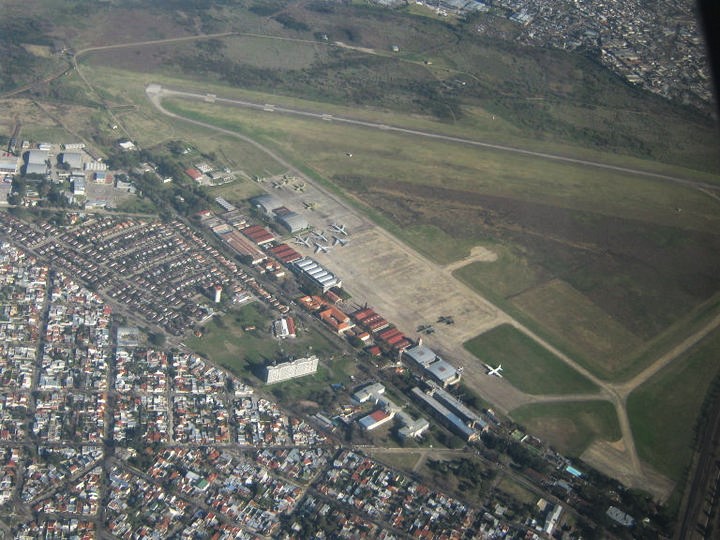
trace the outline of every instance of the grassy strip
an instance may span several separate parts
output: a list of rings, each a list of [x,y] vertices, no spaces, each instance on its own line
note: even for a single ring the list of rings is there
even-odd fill
[[[629,396],[627,403],[627,408],[635,440],[640,457],[661,472],[676,481],[681,478],[691,457],[696,421],[710,384],[720,370],[717,355],[720,348],[720,331],[715,331],[680,358],[668,366]]]

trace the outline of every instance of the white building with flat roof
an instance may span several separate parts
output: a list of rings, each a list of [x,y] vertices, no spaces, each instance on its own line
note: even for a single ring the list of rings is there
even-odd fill
[[[313,355],[306,358],[301,358],[275,365],[265,366],[265,380],[266,384],[271,384],[284,381],[313,374],[317,371],[318,364],[318,360],[317,356]]]

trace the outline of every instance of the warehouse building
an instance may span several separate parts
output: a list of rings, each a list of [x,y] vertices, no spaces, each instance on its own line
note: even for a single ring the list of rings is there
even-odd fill
[[[461,377],[460,372],[430,349],[422,344],[420,339],[415,347],[406,348],[403,352],[403,357],[407,359],[423,370],[429,375],[445,387],[458,383]]]
[[[453,413],[431,396],[427,394],[417,387],[413,387],[412,392],[415,397],[430,409],[441,422],[452,431],[460,436],[465,440],[469,442],[479,438],[478,432],[464,423],[460,417]]]
[[[28,151],[25,156],[26,158],[25,174],[35,174],[46,175],[48,171],[48,166],[47,164],[49,152],[46,150],[34,149]]]
[[[379,409],[358,420],[358,422],[363,429],[367,431],[370,431],[387,423],[393,419],[395,414],[394,411],[387,412],[386,410]]]
[[[276,239],[273,234],[265,228],[258,225],[252,225],[241,230],[242,233],[248,238],[254,242],[259,246],[272,242]]]
[[[430,389],[430,393],[436,400],[440,402],[457,415],[469,426],[483,431],[488,429],[488,423],[458,399],[443,388],[431,381],[427,381],[427,384]]]
[[[260,196],[252,198],[251,203],[260,211],[266,215],[271,215],[274,210],[283,206],[283,203],[277,198],[269,194],[265,194]]]
[[[3,153],[0,156],[0,174],[13,174],[17,173],[18,165],[18,158],[11,154],[7,153]]]
[[[340,279],[311,258],[304,258],[294,263],[294,268],[300,280],[303,281],[311,286],[319,288],[324,293],[334,287],[341,287],[342,283]]]
[[[267,255],[254,244],[242,235],[235,229],[226,224],[222,224],[212,228],[213,232],[235,252],[241,260],[247,264],[254,265],[260,264],[267,259]]]
[[[31,149],[26,154],[26,161],[28,165],[33,164],[39,164],[46,165],[48,159],[49,153],[47,150],[35,149]]]
[[[381,395],[385,393],[385,387],[380,383],[373,383],[359,389],[353,393],[352,398],[356,403],[361,404],[373,399],[375,403],[377,403]]]
[[[293,248],[288,245],[283,243],[268,249],[269,252],[284,264],[287,265],[291,264],[303,258],[303,256]]]
[[[309,228],[309,222],[302,216],[294,212],[290,211],[286,213],[276,215],[276,222],[287,229],[289,233],[293,234]]]
[[[73,170],[79,170],[83,169],[83,162],[82,155],[77,152],[64,152],[61,156],[62,163],[70,169]]]
[[[265,372],[264,377],[266,384],[271,384],[305,376],[313,374],[317,371],[318,364],[318,360],[317,356],[313,355],[312,356],[289,361],[275,365],[265,366]]]
[[[25,175],[32,174],[47,175],[48,171],[48,166],[44,163],[28,163],[25,167]]]
[[[428,430],[430,426],[429,422],[423,418],[413,419],[406,413],[400,410],[397,414],[398,422],[403,426],[398,430],[398,434],[402,440],[418,437]]]

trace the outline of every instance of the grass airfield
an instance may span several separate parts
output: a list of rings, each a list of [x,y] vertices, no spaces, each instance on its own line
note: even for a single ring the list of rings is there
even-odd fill
[[[651,367],[660,356],[694,334],[709,340],[691,343],[660,371],[636,389],[623,388],[640,458],[674,481],[682,479],[682,451],[659,458],[647,450],[670,443],[688,452],[691,434],[683,430],[648,433],[662,407],[681,407],[688,426],[703,401],[668,373],[700,347],[714,348],[718,258],[718,201],[707,191],[632,175],[377,132],[320,122],[191,102],[165,103],[181,114],[240,132],[275,150],[348,204],[431,261],[434,274],[452,265],[452,274],[540,337],[528,345],[526,333],[507,332],[492,351],[499,358],[515,350],[507,378],[515,387],[496,386],[479,368],[465,378],[492,393],[512,395],[519,407],[510,413],[542,438],[546,431],[562,451],[580,456],[598,440],[619,445],[608,401],[590,401],[564,408],[535,400],[531,396],[595,394],[598,382],[615,388]],[[241,66],[246,88],[241,90],[218,77],[220,60],[209,50],[208,72],[191,74],[190,63],[180,68],[173,63],[179,54],[195,60],[203,49],[195,45],[131,48],[84,56],[80,68],[106,103],[135,106],[116,115],[129,135],[146,148],[174,138],[188,141],[252,175],[269,176],[283,172],[273,160],[255,148],[232,137],[160,116],[147,102],[143,87],[151,82],[403,126],[609,163],[709,183],[719,183],[715,129],[603,75],[593,72],[599,91],[597,100],[613,95],[605,106],[548,94],[518,97],[528,106],[515,108],[505,99],[477,100],[468,94],[475,85],[517,80],[518,73],[509,61],[514,52],[493,50],[483,39],[461,51],[435,21],[414,17],[399,36],[390,31],[395,15],[384,21],[342,7],[324,22],[333,37],[350,45],[341,51],[313,42],[312,32],[287,32],[265,17],[232,18],[240,31],[255,27],[284,39],[247,36],[227,38],[219,48],[231,64]],[[61,118],[73,118],[72,130],[91,141],[112,141],[111,121],[101,109],[90,118],[75,114],[98,96],[83,96],[83,82],[70,78],[57,89],[74,92],[77,106],[64,105],[56,111]],[[523,71],[537,79],[547,61],[561,67],[575,63],[567,90],[569,98],[583,88],[582,61],[548,51],[523,58]],[[477,362],[484,360],[493,339],[507,319],[490,324],[452,329],[443,340],[477,343]],[[456,79],[466,81],[465,90],[447,90],[437,101],[414,104],[403,84],[413,80],[431,90],[438,81],[451,86]],[[98,26],[82,37],[86,45],[139,40],[153,24],[147,19],[142,27],[104,34]],[[244,181],[213,190],[232,201],[257,193],[258,185]],[[299,86],[295,66],[310,70],[318,80],[325,80],[334,61],[338,72],[326,91],[309,79]],[[372,107],[373,97],[352,93],[353,81],[371,79],[369,90],[393,83]],[[496,259],[456,265],[479,246],[496,253]],[[357,265],[377,247],[381,233],[347,261]],[[539,362],[552,377],[531,381],[529,362]],[[276,94],[261,91],[258,77],[276,76]],[[593,143],[593,125],[609,138],[607,147]],[[51,124],[37,131],[48,136],[68,128]],[[390,36],[400,44],[401,55],[389,54]],[[169,18],[157,38],[175,34]],[[293,6],[293,16],[310,24],[312,20]],[[447,286],[449,270],[432,289]],[[406,318],[403,329],[412,333],[414,319]],[[612,463],[590,462],[612,473]],[[570,357],[581,371],[571,369],[562,357]],[[543,118],[552,120],[544,133],[540,126]],[[428,48],[416,48],[420,34]],[[347,264],[338,258],[338,273]],[[614,129],[631,135],[620,139]],[[288,95],[294,83],[299,93]],[[664,400],[671,392],[677,401]]]

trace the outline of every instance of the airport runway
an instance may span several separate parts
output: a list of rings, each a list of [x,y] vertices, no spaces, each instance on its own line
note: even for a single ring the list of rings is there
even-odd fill
[[[299,109],[285,107],[267,103],[262,104],[236,99],[224,98],[209,94],[200,94],[161,87],[162,96],[169,97],[173,96],[187,99],[218,103],[273,113],[285,114],[387,131],[457,143],[560,162],[575,164],[675,183],[696,189],[720,191],[720,185],[662,174],[640,169],[620,166],[555,154],[502,145],[426,131],[417,130],[345,117]]]

